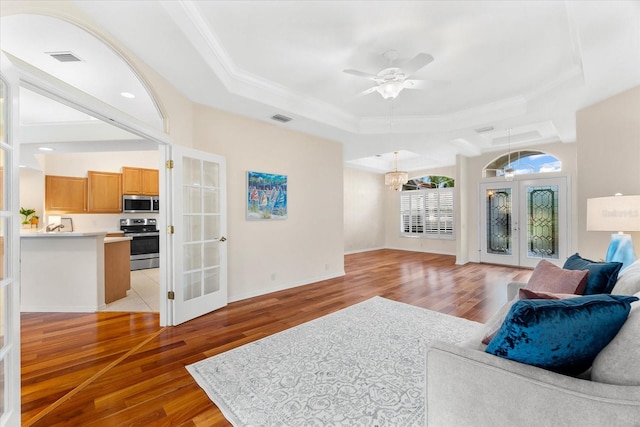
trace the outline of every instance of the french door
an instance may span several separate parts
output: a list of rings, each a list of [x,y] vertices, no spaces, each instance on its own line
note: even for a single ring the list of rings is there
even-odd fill
[[[171,191],[171,209],[169,221],[173,230],[170,236],[171,259],[168,263],[172,268],[169,302],[171,316],[170,324],[176,325],[227,305],[227,272],[226,221],[226,169],[224,157],[173,145],[171,152],[173,167],[168,174]]]
[[[562,267],[567,256],[568,238],[569,196],[568,181],[566,177],[484,183],[480,185],[480,262],[527,267],[535,267],[542,258]]]
[[[18,125],[18,94],[19,88],[17,74],[9,67],[4,54],[0,53],[3,66],[0,78],[0,279],[0,426],[20,426],[20,375],[19,260],[19,244],[18,195],[17,153],[15,136]]]

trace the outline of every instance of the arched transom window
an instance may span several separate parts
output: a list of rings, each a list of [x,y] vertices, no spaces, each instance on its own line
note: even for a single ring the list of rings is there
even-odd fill
[[[499,157],[485,166],[483,170],[483,177],[497,177],[504,176],[504,169],[510,167],[514,169],[515,175],[544,173],[561,171],[561,161],[553,155],[535,150],[522,150],[514,152],[507,153]]]

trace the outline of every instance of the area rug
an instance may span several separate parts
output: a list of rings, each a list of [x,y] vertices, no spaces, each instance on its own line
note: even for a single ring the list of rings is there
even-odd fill
[[[456,343],[467,339],[480,327],[478,323],[378,297],[368,300],[276,334],[187,366],[189,372],[231,423],[237,426],[424,426],[426,345],[435,340]]]

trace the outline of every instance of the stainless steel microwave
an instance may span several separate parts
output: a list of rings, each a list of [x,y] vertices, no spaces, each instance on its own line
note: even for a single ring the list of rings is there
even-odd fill
[[[123,195],[123,213],[155,213],[159,212],[159,198],[156,196],[132,195]]]

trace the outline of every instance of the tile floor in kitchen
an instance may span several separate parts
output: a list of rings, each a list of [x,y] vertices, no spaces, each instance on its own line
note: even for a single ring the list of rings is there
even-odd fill
[[[131,271],[131,288],[128,292],[126,297],[108,304],[103,311],[143,312],[159,312],[159,268]]]

